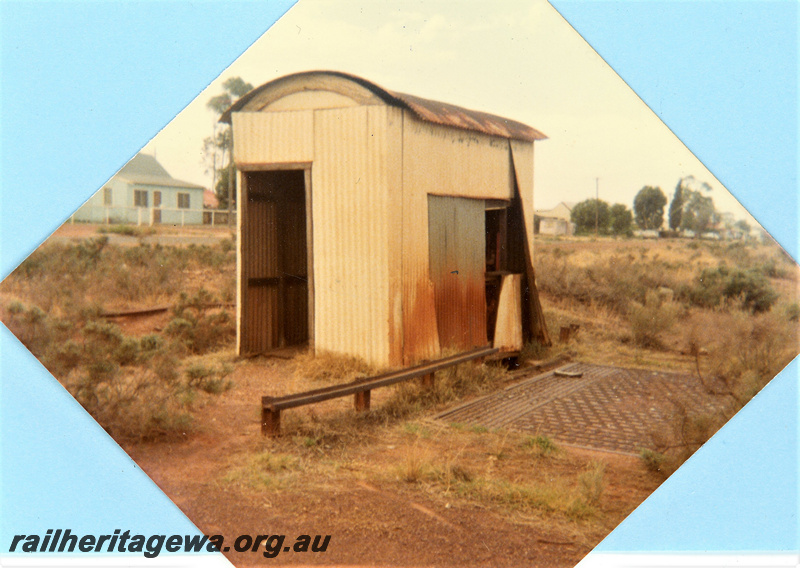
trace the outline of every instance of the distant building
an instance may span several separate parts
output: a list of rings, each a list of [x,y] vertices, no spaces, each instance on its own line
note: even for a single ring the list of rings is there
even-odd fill
[[[206,189],[203,194],[203,207],[207,209],[216,209],[219,205],[219,201],[215,194],[212,190]]]
[[[141,225],[159,224],[159,223],[176,225],[201,224],[203,220],[204,187],[172,178],[153,156],[140,153],[133,158],[100,190],[78,209],[72,217],[74,221],[101,223],[131,223]]]
[[[536,211],[536,225],[538,234],[551,235],[558,235],[569,236],[574,234],[575,230],[575,224],[571,222],[571,211],[576,204],[573,202],[562,202],[553,208],[548,210],[540,210]]]

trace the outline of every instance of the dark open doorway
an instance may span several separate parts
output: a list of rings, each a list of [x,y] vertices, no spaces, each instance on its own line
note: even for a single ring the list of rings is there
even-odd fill
[[[486,249],[485,257],[487,326],[487,338],[490,343],[493,341],[503,274],[508,273],[508,250],[507,243],[508,225],[507,204],[503,202],[498,203],[490,201],[486,203],[485,219]]]
[[[283,347],[308,343],[310,334],[309,287],[308,221],[306,175],[304,170],[246,171],[242,177],[242,264],[242,314],[240,353],[245,354],[256,354]]]

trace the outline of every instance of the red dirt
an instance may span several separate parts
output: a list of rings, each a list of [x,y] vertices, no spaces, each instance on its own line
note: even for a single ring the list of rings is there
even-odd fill
[[[304,470],[298,483],[286,492],[246,488],[222,481],[224,476],[243,454],[284,446],[260,435],[258,400],[268,391],[285,390],[291,382],[291,362],[275,360],[257,360],[240,365],[233,377],[237,386],[198,411],[197,418],[202,430],[182,441],[127,445],[126,451],[205,534],[222,534],[230,544],[238,535],[285,534],[289,543],[300,534],[332,535],[327,552],[302,554],[286,552],[271,560],[257,553],[225,553],[234,565],[291,564],[410,566],[572,566],[658,485],[658,480],[649,475],[635,459],[609,453],[565,449],[556,474],[577,475],[589,459],[601,459],[606,465],[606,488],[602,507],[603,521],[590,528],[576,523],[511,515],[461,500],[449,501],[407,484],[372,478],[366,480],[358,465],[366,460],[385,462],[388,468],[399,461],[398,437],[366,442],[351,450],[356,456],[342,467],[341,475],[327,476]],[[348,406],[349,398],[289,412],[319,413]]]

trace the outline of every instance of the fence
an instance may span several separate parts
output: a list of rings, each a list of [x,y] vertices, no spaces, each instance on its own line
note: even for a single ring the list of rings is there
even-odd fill
[[[229,218],[229,212],[225,210],[203,210],[203,224],[214,226],[221,225],[236,225],[236,212],[231,212]]]
[[[121,206],[96,206],[84,205],[70,217],[70,222],[84,222],[110,224],[125,223],[139,225],[151,225],[164,224],[184,226],[206,224],[214,226],[228,224],[229,218],[227,211],[208,210],[181,208],[151,207]],[[231,219],[235,224],[235,211]]]

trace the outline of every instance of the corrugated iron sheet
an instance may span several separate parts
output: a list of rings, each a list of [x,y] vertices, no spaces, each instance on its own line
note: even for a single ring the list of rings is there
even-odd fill
[[[509,162],[508,142],[477,133],[468,133],[418,120],[406,111],[404,123],[404,185],[413,191],[446,196],[508,200],[514,195]]]
[[[353,82],[371,91],[387,104],[411,111],[421,120],[433,123],[510,139],[529,141],[541,140],[547,138],[543,133],[525,124],[495,115],[402,93],[387,90],[374,83],[353,75],[334,71],[311,71],[282,77],[267,83],[255,89],[243,97],[221,116],[220,121],[230,123],[232,114],[246,108],[248,104],[270,89],[277,89],[301,76],[311,82],[316,79],[338,78]]]
[[[430,275],[434,288],[436,315],[440,347],[462,350],[487,345],[485,285],[485,208],[483,200],[428,195],[428,211]]]
[[[233,120],[234,160],[237,165],[256,164],[271,164],[309,162],[313,161],[314,140],[313,111],[264,112],[262,113],[252,112],[237,113]]]
[[[390,347],[387,338],[391,334],[393,312],[389,281],[390,255],[395,254],[390,244],[397,236],[389,234],[390,202],[387,169],[387,145],[388,107],[375,106],[315,111],[315,161],[312,168],[315,300],[315,347],[317,351],[329,351],[359,356],[372,363],[385,364],[390,363]]]
[[[466,109],[455,105],[431,100],[403,93],[388,91],[391,95],[400,101],[420,119],[429,122],[479,132],[493,136],[499,136],[504,138],[521,140],[530,142],[547,138],[544,134],[533,128],[520,122],[483,112]]]
[[[531,256],[531,262],[533,262],[534,248],[534,175],[534,145],[515,141],[511,141],[510,146],[514,171],[522,206],[526,234]]]
[[[494,333],[493,346],[497,348],[502,352],[510,352],[521,351],[523,347],[522,314],[522,274],[504,274],[502,278],[498,304],[496,323]]]

